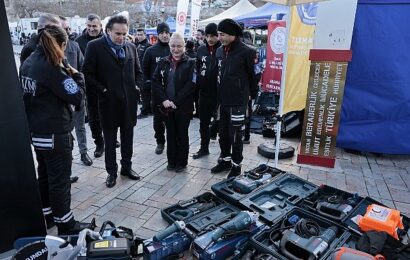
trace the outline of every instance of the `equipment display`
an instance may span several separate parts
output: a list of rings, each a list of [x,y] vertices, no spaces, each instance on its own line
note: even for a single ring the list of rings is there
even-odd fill
[[[332,187],[325,185],[323,185],[318,188],[318,190],[311,195],[305,199],[303,206],[307,208],[312,211],[319,213],[319,214],[335,221],[344,221],[349,215],[352,212],[353,208],[357,206],[359,202],[364,199],[357,194],[352,194]]]
[[[274,180],[283,174],[285,174],[285,172],[276,168],[269,166],[265,164],[262,164],[254,169],[245,172],[244,174],[234,178],[230,178],[222,181],[215,184],[211,186],[212,191],[220,197],[229,202],[236,205],[239,205],[239,200],[245,197],[252,192],[261,187]]]
[[[165,259],[172,256],[177,256],[182,253],[188,249],[192,242],[191,238],[190,238],[183,232],[179,231],[172,234],[168,236],[160,241],[156,242],[152,240],[146,240],[144,243],[144,260],[158,260]]]

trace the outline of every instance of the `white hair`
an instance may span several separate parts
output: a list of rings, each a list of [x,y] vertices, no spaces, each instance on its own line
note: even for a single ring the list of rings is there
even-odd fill
[[[185,45],[185,41],[183,35],[177,32],[176,32],[172,34],[170,38],[170,41],[174,39],[182,40],[184,43]]]

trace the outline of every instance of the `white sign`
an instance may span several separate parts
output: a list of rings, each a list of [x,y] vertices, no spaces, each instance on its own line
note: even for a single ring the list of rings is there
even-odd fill
[[[189,0],[178,0],[177,6],[176,23],[176,32],[180,33],[180,34],[184,35],[186,23],[187,14],[188,10]]]
[[[198,28],[198,22],[199,22],[201,6],[202,0],[192,0],[191,11],[191,22],[190,35],[195,38],[195,34]]]
[[[357,5],[357,0],[333,0],[331,1],[323,2],[319,3],[316,23],[314,43],[313,49],[342,50],[350,50],[354,23]]]

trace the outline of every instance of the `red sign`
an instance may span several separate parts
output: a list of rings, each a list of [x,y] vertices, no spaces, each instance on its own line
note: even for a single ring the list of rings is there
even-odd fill
[[[177,16],[178,22],[180,25],[184,25],[186,23],[186,19],[187,15],[185,12],[179,12]]]
[[[285,49],[286,35],[285,21],[269,21],[268,24],[268,40],[266,50],[266,64],[265,69],[262,76],[262,90],[265,92],[280,92],[280,89],[282,72],[283,54]]]

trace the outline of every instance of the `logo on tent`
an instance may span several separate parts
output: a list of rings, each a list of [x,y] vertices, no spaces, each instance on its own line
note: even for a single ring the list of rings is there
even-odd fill
[[[276,27],[272,32],[270,36],[270,46],[272,51],[277,54],[283,54],[285,47],[286,31],[285,27]]]
[[[314,25],[316,24],[316,20],[318,4],[316,3],[308,3],[310,4],[306,4],[298,5],[297,8],[298,14],[302,22],[308,25]]]

